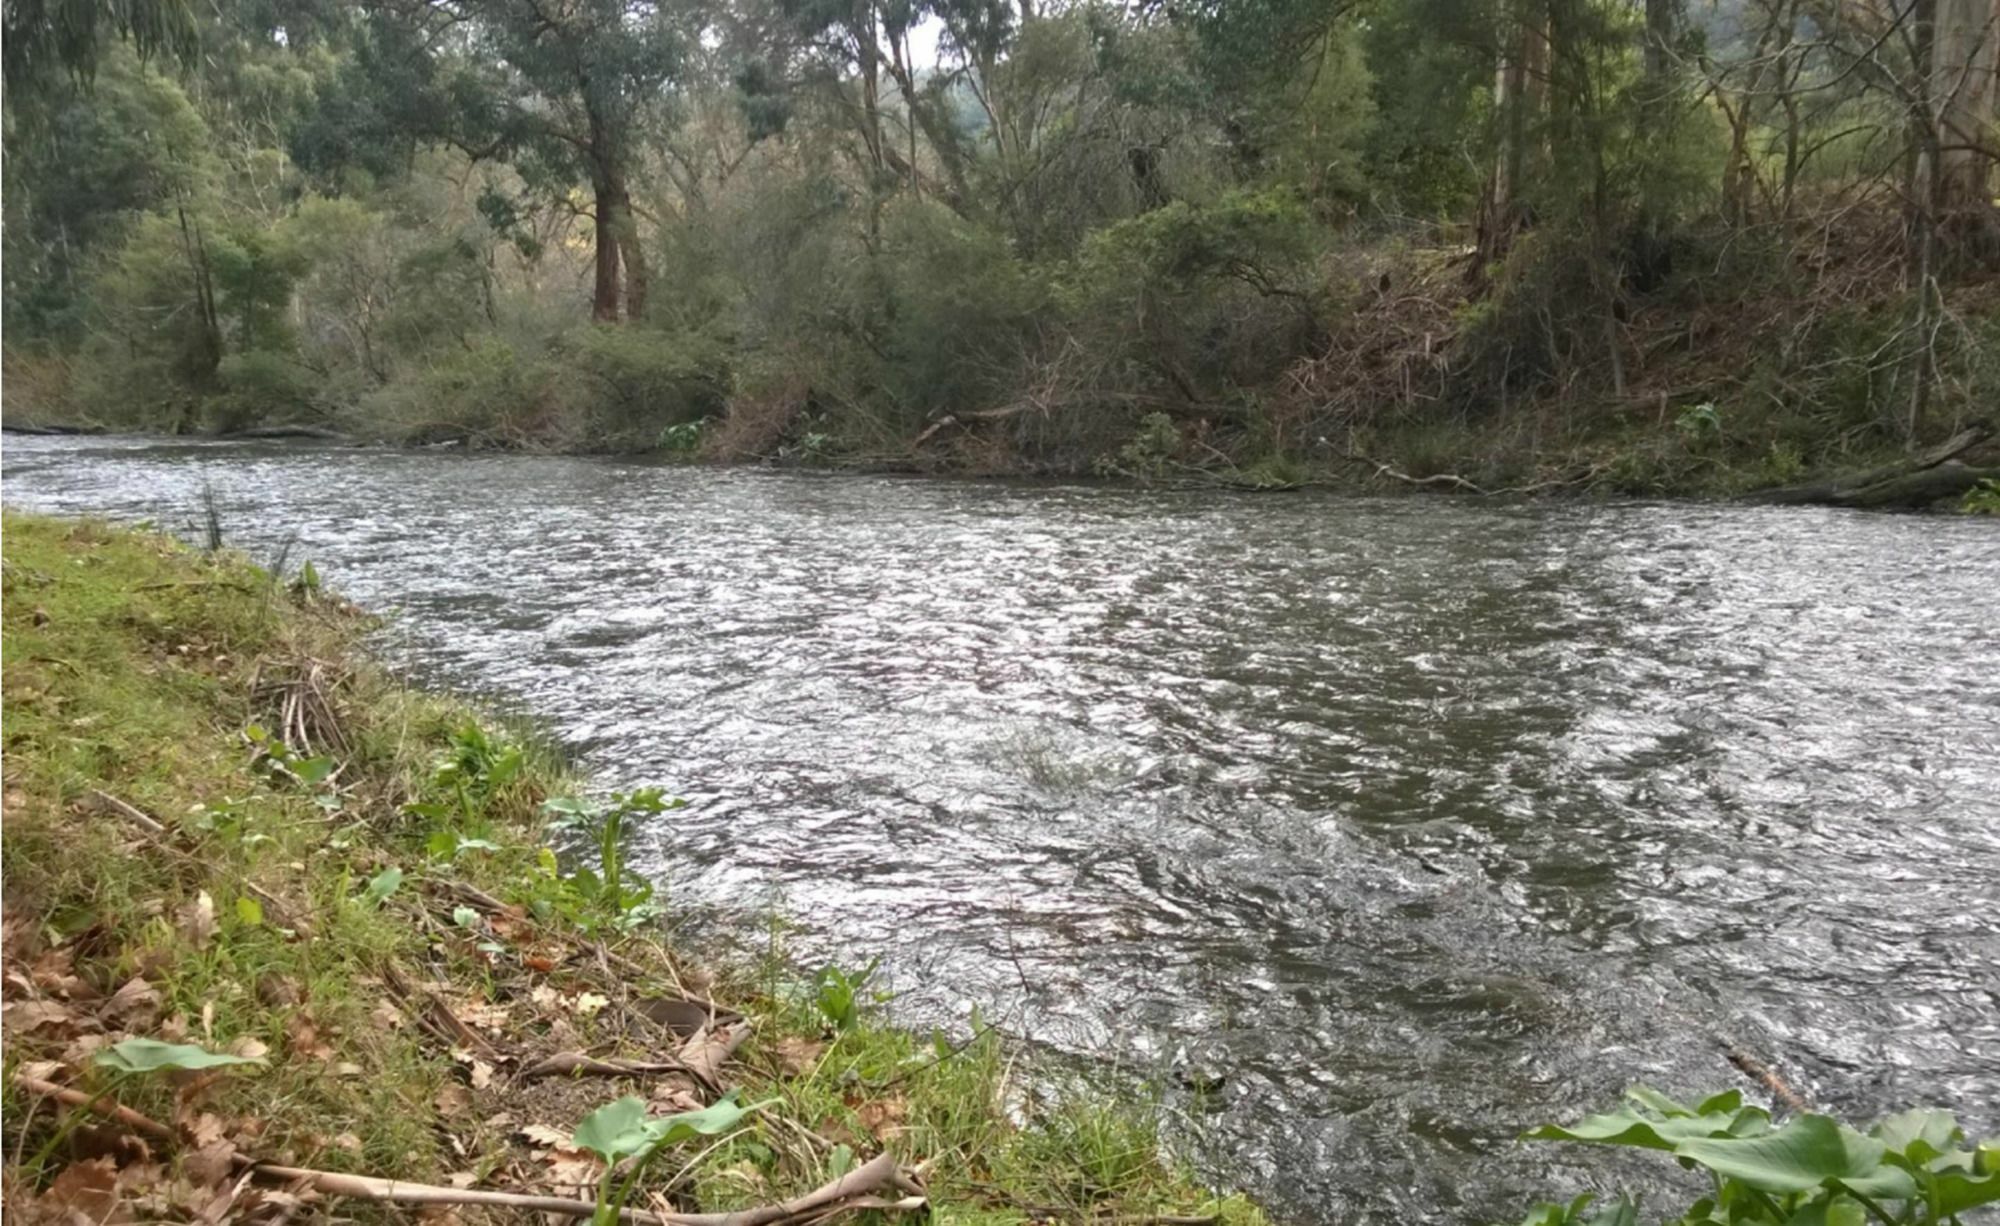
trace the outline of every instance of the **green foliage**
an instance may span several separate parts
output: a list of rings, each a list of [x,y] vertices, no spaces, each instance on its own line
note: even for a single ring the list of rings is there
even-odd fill
[[[98,1053],[95,1059],[97,1065],[124,1075],[135,1075],[166,1070],[196,1070],[264,1062],[260,1059],[212,1052],[195,1045],[173,1044],[147,1038],[129,1038],[121,1041]]]
[[[830,964],[823,967],[815,974],[811,984],[813,1006],[824,1020],[837,1031],[849,1031],[860,1022],[864,988],[879,966],[878,957],[858,972],[849,972]]]
[[[1675,428],[1688,443],[1694,444],[1718,437],[1722,434],[1722,416],[1718,407],[1712,400],[1684,406],[1676,415]]]
[[[740,1091],[731,1091],[706,1109],[663,1117],[649,1117],[644,1099],[628,1096],[601,1107],[583,1119],[574,1133],[573,1145],[603,1158],[607,1168],[599,1183],[592,1226],[614,1226],[649,1163],[664,1149],[687,1140],[724,1133],[736,1128],[746,1116],[773,1104],[769,1101],[744,1107],[739,1101]]]
[[[598,859],[596,868],[581,867],[562,883],[566,888],[556,899],[537,899],[540,911],[561,911],[587,930],[603,925],[627,931],[657,918],[661,911],[653,899],[653,884],[624,867],[623,842],[629,823],[685,807],[684,799],[666,797],[659,788],[643,788],[614,793],[600,800],[560,797],[543,802],[551,831],[585,838],[592,844]]]
[[[176,78],[148,65],[176,0],[57,11],[25,0],[7,18],[30,59],[96,77],[93,89],[56,88],[47,69],[11,94],[3,198],[6,353],[15,414],[176,432],[306,420],[385,440],[498,448],[661,451],[818,464],[865,460],[993,470],[1140,470],[1157,460],[1123,453],[1143,415],[1165,407],[1190,430],[1199,466],[1237,480],[1262,463],[1288,475],[1386,417],[1411,439],[1465,436],[1440,471],[1502,466],[1534,478],[1590,434],[1622,487],[1725,487],[1898,444],[1918,364],[1908,275],[1879,258],[1904,244],[1881,174],[1906,123],[1910,65],[1876,60],[1851,27],[1807,40],[1748,31],[1715,48],[1678,6],[1553,0],[1524,26],[1512,7],[1459,0],[1383,0],[1364,11],[1323,0],[1024,6],[933,0],[865,12],[835,3],[578,3],[556,13],[464,0],[439,38],[435,7],[226,5],[199,15],[203,55]],[[1977,263],[1941,249],[1946,326],[1929,331],[1936,427],[2000,391],[2000,329],[1975,291]],[[1678,430],[1670,406],[1712,397],[1728,436]],[[1505,101],[1495,71],[1510,55],[1532,58],[1533,87]],[[933,24],[942,34],[935,68],[906,62],[908,31]],[[1650,432],[1606,407],[1666,404]],[[1837,199],[1860,210],[1833,228],[1810,214]],[[1497,459],[1493,439],[1523,440],[1525,454]]]
[[[659,449],[668,453],[683,456],[692,455],[700,449],[705,431],[710,419],[704,417],[692,421],[682,422],[662,428],[659,437]]]
[[[699,421],[722,410],[728,379],[728,355],[713,335],[700,331],[675,332],[635,327],[621,329],[591,328],[564,338],[565,379],[591,382],[602,394],[590,400],[587,415],[594,429],[627,436],[638,446],[666,427]]]
[[[1545,1125],[1524,1134],[1528,1139],[1580,1142],[1650,1149],[1673,1155],[1685,1167],[1708,1171],[1714,1189],[1673,1220],[1683,1226],[1789,1226],[1804,1222],[1841,1222],[1859,1226],[1872,1217],[1883,1226],[1923,1226],[1952,1221],[1967,1210],[2000,1201],[2000,1144],[1985,1142],[1976,1149],[1965,1149],[1963,1132],[1948,1112],[1915,1110],[1882,1120],[1865,1134],[1823,1115],[1804,1114],[1778,1125],[1763,1108],[1744,1105],[1741,1094],[1730,1090],[1689,1107],[1641,1086],[1630,1091],[1626,1107],[1567,1126]],[[1628,1201],[1592,1218],[1583,1217],[1588,1197],[1563,1205],[1540,1205],[1527,1223],[1632,1221],[1636,1211]]]
[[[1102,465],[1106,474],[1144,479],[1156,479],[1164,476],[1178,457],[1183,445],[1181,433],[1170,416],[1160,411],[1145,415],[1131,439],[1120,449],[1115,463],[1108,460]]]
[[[311,413],[316,381],[311,371],[299,365],[293,358],[277,352],[254,350],[224,357],[218,369],[220,389],[208,402],[207,411],[211,424],[224,431],[240,429],[267,422],[296,420]]]
[[[1972,489],[1967,491],[1960,504],[1960,508],[1965,514],[1986,515],[2000,515],[2000,480],[1988,478],[1982,481]]]

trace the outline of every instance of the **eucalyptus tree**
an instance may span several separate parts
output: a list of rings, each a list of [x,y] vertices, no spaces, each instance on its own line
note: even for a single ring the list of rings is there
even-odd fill
[[[187,0],[7,0],[0,8],[0,57],[11,110],[21,100],[23,88],[47,83],[50,77],[65,73],[88,81],[108,45],[121,39],[130,42],[143,60],[162,53],[190,59],[198,46],[195,12]]]
[[[472,158],[509,160],[529,189],[565,202],[580,183],[588,188],[594,259],[592,316],[603,323],[644,316],[650,281],[631,195],[646,127],[671,110],[683,67],[703,28],[699,11],[671,0],[386,0],[375,10],[397,24],[422,58],[412,67],[406,60],[403,84],[424,100],[403,112],[429,136],[453,145]]]

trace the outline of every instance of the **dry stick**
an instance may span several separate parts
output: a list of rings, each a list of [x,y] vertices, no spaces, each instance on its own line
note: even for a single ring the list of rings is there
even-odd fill
[[[258,1172],[279,1179],[308,1181],[322,1194],[407,1204],[480,1204],[530,1209],[576,1217],[589,1217],[596,1211],[593,1202],[495,1191],[453,1188],[259,1163]],[[850,1208],[842,1203],[891,1181],[897,1171],[894,1156],[886,1152],[830,1184],[789,1202],[729,1213],[699,1214],[658,1214],[642,1210],[622,1209],[620,1219],[658,1226],[762,1226],[814,1217],[821,1211]],[[871,1199],[850,1207],[919,1209],[928,1202],[915,1197],[890,1203]]]
[[[89,793],[101,805],[126,819],[154,838],[163,850],[187,860],[198,859],[193,853],[171,841],[173,837],[164,825],[132,804],[101,790],[94,789]],[[272,923],[281,928],[289,928],[303,936],[312,936],[312,927],[307,921],[291,913],[288,907],[276,896],[246,877],[240,882],[243,888],[258,899]]]
[[[86,1093],[58,1085],[40,1078],[17,1074],[15,1081],[23,1090],[53,1098],[68,1105],[82,1108],[107,1117],[154,1138],[171,1142],[179,1140],[174,1130],[137,1112],[118,1104],[107,1095],[94,1098]]]
[[[523,1080],[559,1075],[629,1076],[647,1074],[682,1072],[693,1074],[697,1072],[678,1060],[658,1061],[610,1060],[595,1058],[581,1052],[570,1051],[552,1054],[522,1070],[518,1076]]]
[[[487,1190],[463,1189],[255,1162],[251,1166],[258,1174],[284,1181],[304,1183],[323,1194],[395,1203],[482,1204],[529,1209],[577,1217],[593,1216],[593,1202]],[[790,1202],[730,1213],[662,1215],[631,1209],[621,1211],[621,1219],[660,1226],[761,1226],[809,1216],[822,1209],[847,1207],[839,1203],[893,1181],[898,1173],[893,1155],[885,1152],[839,1179]],[[174,1130],[103,1096],[99,1098],[37,1078],[17,1074],[16,1082],[25,1090],[98,1113],[145,1134],[170,1142],[179,1140]],[[900,1202],[868,1202],[871,1208],[921,1208],[925,1200],[912,1197]]]
[[[581,1218],[593,1216],[597,1208],[593,1201],[475,1189],[462,1189],[302,1168],[260,1164],[255,1169],[263,1175],[286,1181],[296,1180],[325,1195],[404,1204],[466,1204],[511,1207]],[[643,1210],[622,1209],[621,1220],[659,1226],[671,1221]]]
[[[149,833],[163,837],[169,834],[165,826],[135,806],[103,791],[94,789],[89,794],[102,805],[117,813]]]

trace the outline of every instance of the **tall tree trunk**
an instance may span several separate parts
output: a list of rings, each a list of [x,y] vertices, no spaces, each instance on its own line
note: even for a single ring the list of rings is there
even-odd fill
[[[623,258],[625,281],[626,314],[629,321],[637,322],[644,317],[650,284],[649,269],[640,239],[636,217],[631,206],[629,192],[621,186],[617,194],[617,208],[619,216],[618,239]]]
[[[1475,273],[1491,261],[1504,256],[1514,234],[1524,220],[1520,194],[1527,170],[1535,118],[1547,93],[1548,39],[1546,6],[1534,0],[1520,0],[1508,14],[1495,81],[1495,110],[1500,126],[1494,168],[1482,206],[1478,229],[1479,256],[1474,262]]]
[[[1936,0],[1932,53],[1931,92],[1938,117],[1938,210],[1948,214],[1991,207],[1992,166],[2000,148],[1996,148],[1992,130],[1996,117],[1996,68],[2000,63],[2000,0]]]
[[[601,176],[594,187],[594,244],[595,268],[592,313],[593,321],[616,324],[620,318],[620,272],[619,211],[615,187]]]
[[[617,245],[624,250],[624,263],[626,267],[626,317],[633,322],[646,318],[646,292],[652,288],[652,277],[646,265],[646,254],[638,242],[638,234],[634,233]],[[626,211],[626,220],[632,220],[632,214]]]
[[[1650,100],[1657,101],[1664,98],[1669,90],[1670,65],[1668,55],[1675,36],[1678,16],[1677,0],[1645,0],[1645,42],[1643,62],[1649,88]]]

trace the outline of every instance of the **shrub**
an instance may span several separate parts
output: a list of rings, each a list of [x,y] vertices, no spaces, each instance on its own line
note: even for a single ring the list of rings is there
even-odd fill
[[[255,350],[223,358],[219,371],[221,390],[205,404],[209,427],[228,433],[266,422],[295,420],[313,411],[315,376],[286,355],[269,351]]]
[[[637,326],[619,328],[589,327],[566,335],[557,342],[566,410],[584,419],[576,423],[607,446],[646,446],[658,439],[663,428],[704,418],[723,410],[730,362],[724,345],[702,330],[674,332]]]

